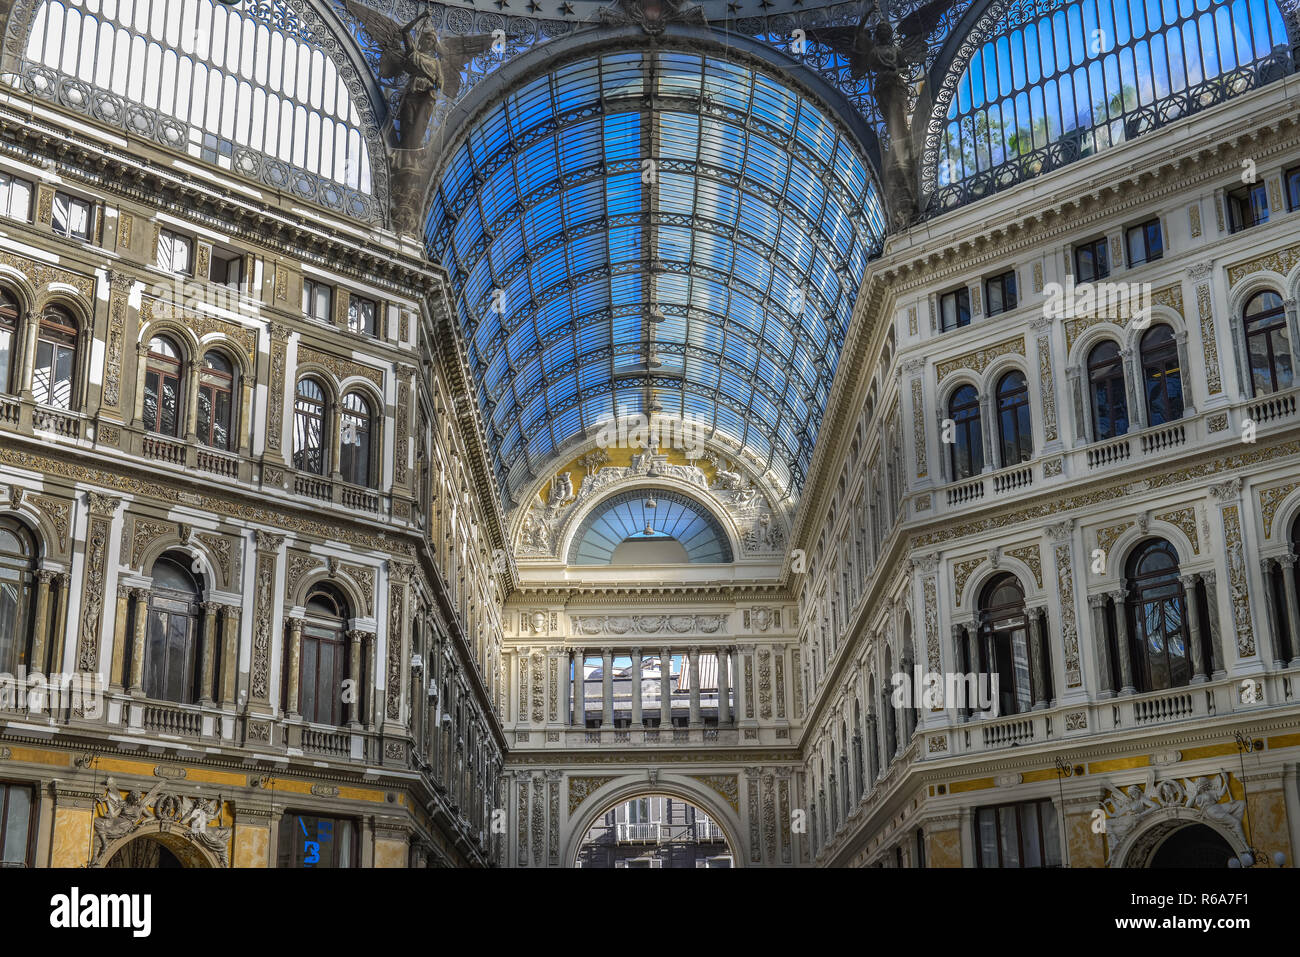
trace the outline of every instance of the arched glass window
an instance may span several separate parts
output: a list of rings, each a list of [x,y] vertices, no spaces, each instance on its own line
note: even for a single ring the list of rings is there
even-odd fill
[[[326,403],[324,388],[315,379],[305,378],[299,381],[296,391],[294,426],[294,466],[300,470],[321,475],[325,473],[325,460],[324,425],[326,413]]]
[[[1280,296],[1270,290],[1255,294],[1248,302],[1243,312],[1245,339],[1254,395],[1261,395],[1291,388],[1293,378],[1291,346],[1284,307]]]
[[[982,591],[979,603],[980,645],[988,672],[998,676],[999,714],[1018,714],[1032,709],[1033,698],[1030,670],[1028,621],[1026,613],[1024,591],[1015,575],[1004,574],[989,582]]]
[[[319,38],[302,14],[281,3],[232,5],[212,0],[156,0],[148,5],[90,0],[42,0],[33,15],[24,54],[33,65],[26,80],[37,95],[55,97],[61,88],[93,86],[97,95],[60,98],[61,103],[89,111],[93,100],[95,117],[124,123],[133,134],[152,137],[162,144],[214,165],[355,213],[368,203],[364,196],[341,196],[341,187],[364,194],[372,193],[369,146],[361,113],[369,109],[355,96],[326,49],[340,47],[335,37]]]
[[[1094,347],[1088,356],[1088,370],[1095,435],[1096,440],[1113,438],[1126,434],[1129,427],[1126,390],[1122,358],[1117,343],[1108,339]]]
[[[892,700],[892,678],[894,671],[891,652],[887,648],[885,658],[885,667],[884,672],[890,679],[890,687],[882,689],[884,715],[885,759],[886,764],[891,763],[897,750],[897,711]]]
[[[868,788],[881,773],[878,737],[876,729],[876,722],[873,713],[869,711],[864,731],[868,744],[868,769],[867,782]],[[870,675],[868,686],[868,701],[873,703],[876,699],[876,687],[874,675]]]
[[[198,440],[206,446],[226,451],[233,451],[235,377],[232,363],[219,352],[209,351],[204,357],[199,382],[197,418]]]
[[[1143,370],[1143,382],[1147,405],[1148,424],[1154,426],[1178,420],[1183,415],[1183,405],[1180,364],[1177,347],[1172,330],[1168,325],[1160,324],[1147,331],[1142,338],[1140,351]]]
[[[148,604],[146,640],[143,667],[143,690],[151,698],[183,703],[194,703],[198,684],[197,653],[199,638],[201,589],[181,557],[165,556],[157,561],[151,573],[152,583]]]
[[[865,788],[865,777],[864,758],[862,744],[862,720],[860,703],[855,699],[853,714],[853,745],[854,765],[853,770],[854,774],[855,796],[860,798]]]
[[[1270,0],[1208,0],[1154,3],[1149,0],[1046,0],[1015,0],[1004,8],[990,36],[973,55],[956,85],[939,142],[937,177],[940,206],[951,207],[1085,156],[1092,155],[1290,72],[1285,56],[1290,43],[1279,7]]]
[[[345,632],[349,615],[348,604],[335,588],[319,583],[309,594],[305,607],[306,615],[303,623],[299,679],[300,713],[306,721],[339,726],[342,722],[343,682],[347,676],[347,652]]]
[[[966,384],[956,390],[949,402],[949,418],[953,421],[954,431],[951,448],[953,475],[954,479],[963,479],[979,474],[984,467],[979,399],[975,387]]]
[[[1127,567],[1129,594],[1127,611],[1136,645],[1135,669],[1140,691],[1156,691],[1189,684],[1192,668],[1188,650],[1188,600],[1180,578],[1179,558],[1172,545],[1163,539],[1153,539],[1144,543],[1130,556]]]
[[[47,309],[41,320],[33,370],[33,397],[37,403],[61,409],[71,409],[74,401],[74,382],[77,352],[78,322],[64,307],[52,306]]]
[[[372,487],[374,483],[371,471],[371,437],[372,415],[369,403],[360,393],[352,392],[344,396],[341,419],[340,450],[340,468],[344,481],[361,486]]]
[[[32,576],[37,556],[35,544],[27,529],[14,519],[0,518],[0,673],[17,674],[19,665],[25,663],[25,657],[32,624]]]
[[[18,299],[8,290],[0,286],[0,392],[13,393],[15,389],[11,377],[13,373],[13,359],[17,341],[18,331],[19,308]]]
[[[143,403],[143,422],[145,430],[163,435],[175,437],[179,434],[182,382],[182,366],[180,350],[171,338],[160,336],[151,339],[146,362],[145,389]]]
[[[1003,376],[996,388],[1002,467],[1009,467],[1029,460],[1033,453],[1033,445],[1027,383],[1024,375],[1018,371],[1012,371]]]

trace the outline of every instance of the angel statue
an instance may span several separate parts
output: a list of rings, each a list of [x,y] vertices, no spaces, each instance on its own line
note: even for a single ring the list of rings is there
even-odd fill
[[[879,11],[874,0],[865,0],[862,17],[856,27],[830,27],[808,30],[808,39],[847,57],[851,75],[857,79],[870,75],[872,94],[880,109],[888,138],[885,150],[885,178],[896,220],[902,223],[910,222],[916,215],[915,171],[908,113],[913,67],[925,63],[929,38],[957,0],[928,0],[899,20],[896,27],[891,21],[887,0],[882,0]]]
[[[158,782],[148,793],[129,789],[123,797],[111,775],[106,779],[104,795],[97,800],[96,805],[103,804],[102,814],[94,820],[95,850],[94,859],[97,860],[111,843],[131,833],[148,816],[164,782]]]
[[[489,50],[494,42],[491,35],[440,38],[426,11],[403,25],[357,0],[345,0],[346,10],[359,21],[380,51],[378,72],[381,79],[394,80],[405,76],[409,78],[399,102],[396,120],[399,150],[394,160],[394,175],[391,189],[394,225],[400,232],[418,232],[420,207],[430,158],[423,155],[429,126],[439,95],[453,100],[460,92],[462,70],[467,62]]]
[[[1221,773],[1217,775],[1194,778],[1189,782],[1189,796],[1188,805],[1200,811],[1206,818],[1230,831],[1242,846],[1247,846],[1242,823],[1246,802],[1240,799],[1232,799],[1228,787],[1226,777]],[[1229,800],[1222,800],[1226,795]]]

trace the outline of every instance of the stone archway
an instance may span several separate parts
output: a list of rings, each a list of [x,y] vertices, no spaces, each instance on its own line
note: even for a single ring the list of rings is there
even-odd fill
[[[1141,869],[1218,866],[1226,868],[1228,859],[1246,852],[1247,848],[1236,836],[1201,815],[1182,808],[1174,808],[1152,816],[1160,818],[1124,842],[1112,856],[1112,866]]]
[[[106,846],[100,856],[101,863],[91,865],[103,868],[125,868],[144,869],[177,867],[184,868],[217,868],[222,864],[208,851],[187,838],[181,830],[163,827],[160,821],[142,826],[128,835]]]

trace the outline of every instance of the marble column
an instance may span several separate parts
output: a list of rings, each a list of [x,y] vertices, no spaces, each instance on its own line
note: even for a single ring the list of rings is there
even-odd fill
[[[1201,573],[1201,579],[1206,593],[1208,616],[1208,624],[1214,661],[1207,667],[1213,678],[1226,674],[1226,660],[1223,650],[1217,587],[1217,573],[1212,570]]]
[[[1126,588],[1119,588],[1109,593],[1113,603],[1115,616],[1116,641],[1119,658],[1121,678],[1121,695],[1130,695],[1136,692],[1134,677],[1132,654],[1132,622],[1126,606]]]
[[[213,684],[214,662],[217,640],[217,613],[221,606],[215,602],[204,602],[199,605],[203,612],[202,637],[200,665],[200,686],[199,705],[211,706],[213,702]]]
[[[1192,674],[1191,683],[1201,683],[1208,680],[1204,657],[1203,630],[1196,597],[1196,587],[1198,580],[1197,575],[1182,575],[1179,579],[1184,589],[1189,628]]]
[[[134,603],[134,631],[133,635],[129,693],[134,697],[144,697],[144,691],[142,686],[143,676],[149,590],[144,588],[134,588],[131,593]]]
[[[1278,559],[1281,568],[1283,590],[1285,597],[1289,627],[1289,645],[1290,667],[1300,667],[1300,596],[1297,592],[1295,567],[1297,560],[1296,556],[1286,555]]]
[[[660,652],[660,727],[666,729],[672,727],[671,670],[671,654],[669,649],[663,648]]]
[[[694,728],[701,723],[700,712],[700,686],[699,647],[691,646],[688,650],[690,693],[689,718],[689,725]]]
[[[286,713],[289,718],[299,718],[300,692],[300,672],[301,650],[302,619],[292,618],[286,622],[286,630],[288,637],[287,674],[287,694]]]
[[[223,627],[222,662],[219,674],[219,699],[223,709],[233,708],[236,700],[236,689],[238,674],[238,647],[241,610],[238,605],[226,605],[223,612]]]
[[[365,632],[356,629],[347,631],[348,647],[348,676],[353,682],[351,702],[347,702],[347,724],[350,729],[359,730],[361,726],[362,691],[361,676],[362,648],[362,639]]]
[[[51,585],[56,573],[46,570],[39,570],[35,573],[36,589],[35,615],[33,623],[33,635],[31,656],[28,662],[28,671],[47,674],[46,657],[47,638],[49,631],[49,614],[51,591]]]
[[[1048,688],[1050,684],[1050,672],[1051,666],[1049,653],[1048,630],[1048,621],[1045,607],[1034,610],[1033,618],[1035,626],[1034,633],[1036,652],[1037,671],[1035,677],[1034,710],[1045,710],[1049,705]]]
[[[631,728],[641,728],[643,723],[642,716],[642,651],[639,647],[631,648],[632,665],[631,716]]]
[[[970,674],[978,676],[981,672],[981,665],[979,649],[979,629],[976,621],[969,621],[962,626],[965,636]],[[976,701],[967,698],[964,709],[967,720],[973,719],[976,713]],[[968,683],[962,687],[970,687]]]
[[[571,722],[574,727],[585,727],[584,700],[585,651],[579,649],[572,652],[572,709]]]
[[[613,684],[613,655],[612,648],[606,647],[601,649],[602,661],[602,697],[603,701],[602,720],[602,727],[607,728],[613,727],[614,719]]]
[[[718,724],[722,726],[730,723],[730,692],[729,669],[729,648],[721,647],[717,650],[718,672]]]
[[[1097,656],[1097,665],[1099,681],[1098,698],[1108,698],[1114,696],[1113,678],[1106,624],[1106,595],[1088,595],[1088,602],[1091,614],[1092,633]]]

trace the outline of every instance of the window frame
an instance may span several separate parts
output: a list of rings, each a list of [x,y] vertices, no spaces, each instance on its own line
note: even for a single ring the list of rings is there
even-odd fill
[[[0,215],[17,222],[30,223],[32,219],[34,205],[33,200],[36,194],[36,186],[34,182],[7,172],[0,172],[0,196],[3,196],[3,201],[0,205]],[[26,189],[26,205],[24,214],[20,216],[13,213],[13,192],[15,184],[22,184]]]
[[[15,292],[7,287],[0,287],[0,335],[8,333],[9,338],[0,372],[0,394],[13,395],[19,391],[14,387],[19,378],[18,364],[14,361],[18,353],[23,323],[22,301]]]
[[[1018,305],[1017,272],[1014,268],[985,279],[984,283],[985,305],[985,314],[990,317],[1015,310]],[[995,309],[993,301],[993,293],[996,288],[1001,301]]]
[[[308,818],[317,823],[312,835],[307,833],[308,843],[315,843],[319,854],[319,842],[310,841],[311,836],[320,834],[319,826],[321,822],[330,822],[332,833],[337,834],[338,825],[347,824],[350,828],[347,844],[348,864],[337,864],[343,844],[335,839],[331,864],[326,869],[352,869],[360,867],[360,828],[358,819],[347,817],[329,817],[309,812],[286,810],[281,818],[278,831],[279,837],[276,861],[276,867],[307,869],[320,862],[296,863],[300,855],[305,858],[306,844],[302,845],[298,853],[287,853],[296,837],[306,826],[302,818]]]
[[[1088,377],[1089,403],[1094,441],[1105,441],[1126,435],[1131,429],[1130,411],[1128,407],[1127,382],[1122,351],[1115,340],[1107,338],[1095,343],[1089,351],[1086,360],[1086,369]],[[1098,398],[1097,389],[1098,385],[1105,385],[1108,409],[1109,434],[1103,435],[1098,422]],[[1123,408],[1124,431],[1118,431],[1115,426],[1116,401],[1112,393],[1118,382],[1118,399]],[[1095,354],[1107,344],[1116,350],[1113,359],[1099,360],[1094,358]]]
[[[1175,329],[1165,323],[1159,323],[1145,331],[1139,344],[1139,357],[1142,373],[1143,399],[1145,405],[1147,427],[1166,425],[1181,420],[1185,412],[1180,353],[1178,348]],[[1176,415],[1166,415],[1158,422],[1154,420],[1152,400],[1152,386],[1158,382],[1164,400],[1171,405],[1176,398],[1178,407]],[[1148,348],[1147,341],[1156,331],[1163,328],[1169,331],[1168,343],[1162,342]],[[1176,396],[1170,393],[1168,384],[1172,374],[1177,374],[1178,392]],[[1157,363],[1161,366],[1153,375]]]
[[[35,788],[27,783],[0,780],[0,868],[17,867],[28,868],[32,867],[32,856],[34,849],[36,797]],[[4,850],[8,840],[11,792],[20,791],[27,793],[26,822],[26,830],[21,843],[23,856],[20,862],[8,862],[4,860]]]
[[[995,388],[994,401],[996,405],[1000,463],[1003,468],[1018,466],[1032,460],[1034,453],[1033,418],[1030,404],[1028,378],[1020,369],[1010,369],[999,378]],[[1015,461],[1010,461],[1008,455],[1007,417],[1008,413],[1012,416],[1015,434],[1011,438],[1020,457]],[[1014,376],[1019,376],[1021,385],[1004,391],[1004,385]]]
[[[73,411],[79,403],[79,369],[82,322],[65,306],[53,304],[45,309],[40,318],[37,332],[35,353],[30,359],[33,371],[32,381],[34,401],[39,405],[64,411]],[[55,378],[61,350],[71,353],[67,404],[59,404],[53,400],[56,385],[60,381]],[[42,344],[50,346],[49,383],[44,401],[36,395],[36,369],[45,367],[37,366]],[[73,325],[66,325],[56,321],[53,316],[63,315]]]
[[[984,458],[982,427],[982,410],[978,390],[973,384],[965,383],[956,387],[948,398],[947,408],[948,416],[954,423],[954,436],[951,444],[950,457],[953,481],[964,481],[982,474],[985,465]],[[960,437],[961,433],[965,435],[969,450],[967,457],[973,468],[964,475],[958,468],[958,451],[961,447]],[[970,389],[974,398],[958,407],[956,398],[966,389]],[[963,419],[958,419],[958,412],[974,412]]]
[[[970,305],[969,288],[963,284],[938,295],[938,313],[941,333],[970,326],[972,318]],[[952,325],[947,324],[945,305],[951,297],[955,321]],[[963,301],[965,321],[961,321]]]
[[[1163,225],[1158,216],[1125,228],[1125,253],[1129,267],[1156,262],[1164,258],[1164,248]],[[1133,253],[1133,242],[1135,235],[1142,243],[1143,256],[1137,259]],[[1151,251],[1151,233],[1153,228],[1160,249],[1153,255]]]
[[[1193,639],[1188,616],[1195,611],[1181,579],[1181,559],[1172,543],[1163,538],[1151,538],[1142,542],[1132,550],[1126,563],[1125,574],[1126,597],[1124,611],[1128,621],[1127,633],[1133,636],[1134,677],[1140,693],[1167,691],[1190,686],[1195,669]],[[1157,686],[1153,675],[1151,635],[1146,628],[1148,616],[1146,605],[1161,604],[1162,651],[1169,680],[1168,684]],[[1172,604],[1177,610],[1173,617],[1180,621],[1172,636],[1181,639],[1186,680],[1175,683],[1169,648],[1171,632],[1166,628],[1171,617],[1169,609]],[[1165,552],[1173,559],[1172,568],[1148,572],[1139,572],[1139,568],[1146,556],[1159,551]],[[1175,588],[1172,595],[1151,594],[1162,588]],[[1127,640],[1124,634],[1119,640]]]
[[[195,242],[194,238],[165,227],[160,227],[155,259],[157,267],[170,274],[189,276],[193,276],[195,267]],[[175,264],[176,257],[175,252],[178,247],[185,250],[185,265],[178,269]],[[167,264],[164,264],[164,247],[167,251]]]
[[[239,368],[220,348],[208,349],[199,363],[196,418],[196,437],[202,446],[219,451],[234,452],[238,447],[238,407],[236,398],[238,394]],[[228,442],[223,447],[211,441],[217,418],[214,411],[218,408],[217,397],[225,394],[228,398],[225,427]],[[229,374],[208,368],[207,363],[211,355],[220,358],[231,369]],[[203,419],[205,390],[208,394],[209,419],[205,430]]]
[[[327,478],[329,465],[327,459],[330,451],[327,425],[331,416],[329,391],[317,377],[305,374],[296,383],[294,393],[293,442],[292,457],[294,468],[299,471]],[[318,446],[315,451],[319,457],[319,469],[309,468],[299,456],[313,451],[309,446],[299,448],[300,424],[305,424],[300,434],[310,436],[310,425],[313,421],[317,423]],[[320,392],[320,399],[302,395],[302,386],[308,382],[312,383]]]
[[[340,405],[339,468],[343,481],[354,486],[372,489],[378,486],[375,464],[375,448],[377,435],[376,418],[370,397],[360,390],[354,389],[345,394]],[[357,423],[357,433],[364,436],[364,443],[344,442],[345,432],[350,420]],[[364,404],[365,414],[361,415],[348,406],[352,398]],[[355,455],[348,450],[359,444],[364,445],[361,455]],[[356,476],[359,469],[363,472],[360,482]]]
[[[335,290],[333,286],[323,281],[304,277],[303,282],[302,311],[307,318],[327,323],[332,323],[332,312],[334,304]],[[316,310],[323,298],[324,304],[323,315],[318,314]]]
[[[84,242],[90,242],[95,230],[97,207],[95,202],[62,190],[56,190],[51,204],[51,228],[56,235]],[[84,207],[86,214],[86,226],[84,235],[72,228],[69,214],[74,207]],[[68,218],[65,227],[61,228],[57,222],[60,200],[67,206],[64,215]]]
[[[1038,869],[1062,867],[1064,859],[1060,832],[1060,812],[1049,797],[1035,800],[1003,803],[994,805],[982,805],[975,808],[972,817],[976,862],[975,867],[981,869],[997,868],[1036,869],[1024,866],[1025,851],[1023,814],[1026,809],[1032,808],[1038,833],[1040,863]],[[1017,861],[1013,866],[1004,862],[1002,833],[1003,811],[1009,808],[1015,809],[1017,848]],[[995,844],[997,848],[997,862],[985,862],[981,832],[981,817],[986,811],[991,815],[995,828]],[[1056,827],[1052,830],[1057,860],[1049,864],[1045,836],[1048,832],[1044,825],[1042,809],[1044,805],[1053,807]]]
[[[373,338],[379,338],[379,319],[381,312],[381,304],[376,300],[369,297],[349,293],[348,300],[348,314],[347,321],[349,331],[355,334],[367,336]],[[354,316],[358,314],[362,305],[370,306],[369,329],[363,321],[358,325],[354,320]]]
[[[184,430],[184,408],[185,364],[183,351],[175,339],[165,334],[151,336],[145,366],[145,384],[141,402],[141,420],[143,428],[149,433],[172,439],[180,439]],[[164,414],[164,384],[169,379],[175,382],[173,418],[175,427],[170,433],[161,427]],[[149,382],[154,376],[158,380],[154,391],[156,407],[152,423],[147,418],[147,406],[150,390]],[[153,351],[153,344],[158,341],[169,343],[177,353],[175,358]]]
[[[1225,191],[1224,195],[1227,217],[1228,233],[1235,234],[1267,223],[1271,212],[1268,201],[1266,184],[1261,180]]]
[[[1073,265],[1076,282],[1101,282],[1110,276],[1113,265],[1110,260],[1109,241],[1103,236],[1075,244],[1072,249],[1071,261]],[[1090,253],[1092,257],[1092,275],[1085,277],[1081,259],[1082,253]],[[1102,263],[1099,269],[1097,265],[1098,260]]]
[[[1245,353],[1244,357],[1253,398],[1269,395],[1292,388],[1295,383],[1295,372],[1285,302],[1275,290],[1266,289],[1255,292],[1243,305],[1241,319]],[[1268,358],[1268,369],[1271,388],[1261,391],[1252,357],[1251,340],[1262,338],[1265,344]],[[1267,295],[1271,295],[1278,299],[1278,305],[1270,310],[1252,316],[1247,313],[1252,303]],[[1286,361],[1289,381],[1282,385],[1279,369],[1278,352]],[[1275,344],[1276,334],[1280,332],[1283,342],[1280,351]],[[1259,326],[1268,323],[1261,328],[1251,328],[1252,324]]]
[[[200,647],[202,639],[203,616],[199,607],[202,599],[201,585],[192,581],[194,590],[185,592],[163,585],[151,584],[146,609],[146,631],[142,667],[142,687],[149,699],[189,705],[196,704],[201,696],[199,686]],[[188,622],[181,652],[184,661],[177,663],[172,660],[172,653],[177,650],[172,635],[164,634],[156,637],[155,626],[160,625],[170,631],[176,618]],[[161,666],[161,687],[151,683],[151,663],[155,663],[155,645],[161,643],[164,659]],[[181,680],[181,698],[171,697],[170,686],[178,673]],[[169,606],[186,605],[184,609]],[[160,562],[172,560],[163,557]]]

